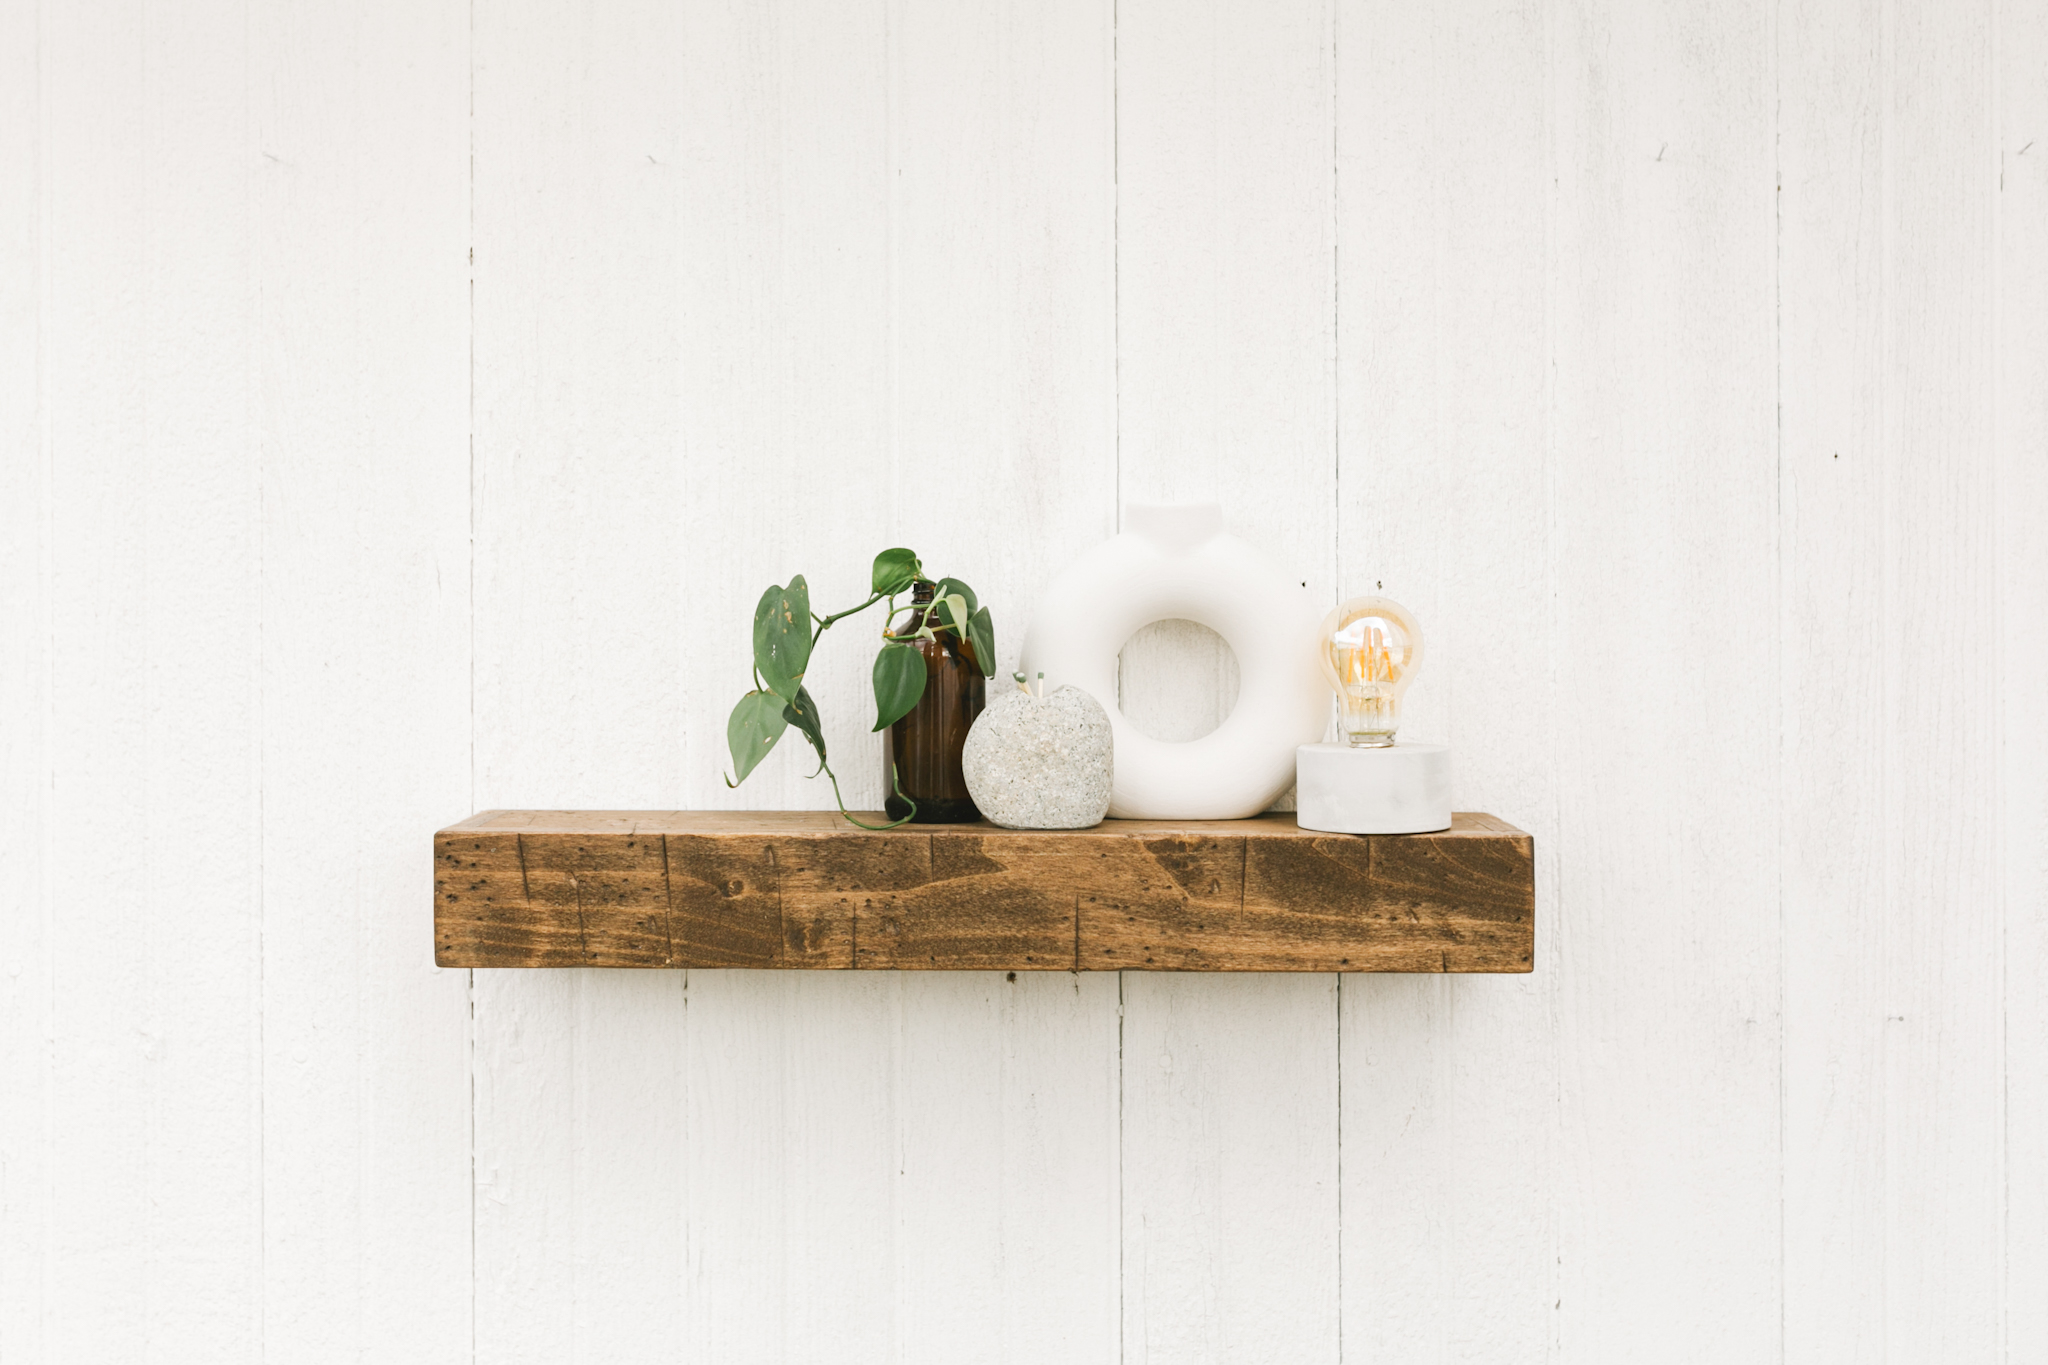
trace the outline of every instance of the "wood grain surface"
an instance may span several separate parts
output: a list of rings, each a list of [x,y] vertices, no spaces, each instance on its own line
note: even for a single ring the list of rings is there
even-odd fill
[[[1018,832],[983,824],[858,832],[828,813],[489,811],[436,834],[436,961],[443,967],[673,967],[1076,970],[1529,972],[1533,953],[1533,839],[1488,815],[1459,814],[1442,834],[1355,837],[1305,831],[1285,812],[1246,821],[1113,821],[1082,831]]]

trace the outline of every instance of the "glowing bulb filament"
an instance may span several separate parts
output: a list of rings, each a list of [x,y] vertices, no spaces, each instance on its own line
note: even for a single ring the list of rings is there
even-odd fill
[[[1380,598],[1361,598],[1340,606],[1324,621],[1322,640],[1324,669],[1340,701],[1340,724],[1348,743],[1362,748],[1391,746],[1399,721],[1401,698],[1421,657],[1420,632],[1412,615],[1397,604]]]

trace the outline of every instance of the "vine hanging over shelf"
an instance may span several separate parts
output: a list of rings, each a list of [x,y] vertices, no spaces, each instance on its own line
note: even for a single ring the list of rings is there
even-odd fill
[[[758,766],[790,726],[796,726],[817,753],[820,771],[830,779],[841,814],[851,823],[869,829],[890,829],[915,817],[916,805],[895,780],[896,794],[911,805],[910,814],[884,825],[867,825],[848,812],[831,769],[818,710],[803,681],[816,646],[826,629],[879,603],[886,603],[880,647],[871,673],[877,714],[872,731],[882,731],[914,709],[923,694],[927,677],[924,657],[911,643],[951,632],[967,646],[984,676],[993,676],[995,652],[992,616],[964,581],[954,578],[929,579],[914,551],[901,547],[884,550],[873,559],[870,598],[854,607],[822,617],[811,611],[808,586],[801,574],[785,585],[771,585],[758,601],[753,624],[753,688],[740,699],[728,720],[728,743],[736,773],[725,782],[734,788]],[[897,607],[896,597],[930,584],[934,598],[928,606]],[[912,613],[900,630],[895,620],[904,609]]]

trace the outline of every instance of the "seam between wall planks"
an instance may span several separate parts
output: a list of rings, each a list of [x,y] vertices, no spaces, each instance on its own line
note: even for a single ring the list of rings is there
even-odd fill
[[[1558,403],[1557,297],[1560,186],[1556,6],[1545,5],[1543,23],[1543,144],[1547,161],[1545,181],[1543,323],[1544,328],[1543,433],[1544,543],[1542,553],[1552,622],[1559,614],[1557,455]],[[1565,1085],[1559,1045],[1561,1005],[1556,983],[1561,956],[1560,931],[1547,935],[1551,970],[1545,973],[1545,1016],[1551,1060],[1551,1135],[1562,1133],[1565,1116]],[[1547,1198],[1551,1308],[1547,1358],[1553,1361],[1562,1358],[1563,1243],[1556,1171],[1552,1166]],[[1559,781],[1562,726],[1552,729],[1548,760],[1552,844],[1563,844],[1564,820]],[[1561,662],[1557,631],[1547,631],[1546,681],[1550,704],[1558,703]],[[1555,873],[1553,904],[1560,910],[1565,902],[1563,858],[1553,853]]]
[[[468,382],[466,435],[468,464],[468,589],[466,607],[468,626],[470,808],[476,809],[476,596],[477,492],[476,470],[476,0],[470,0],[467,11],[467,49],[465,53],[468,82],[467,115],[468,119],[467,198],[468,240],[466,245]],[[476,1362],[478,1297],[477,1118],[477,1071],[476,974],[473,968],[467,971],[468,1022],[467,1052],[470,1189],[469,1342],[472,1365]]]
[[[1783,174],[1783,68],[1779,31],[1783,0],[1771,9],[1773,238],[1772,256],[1774,444],[1773,569],[1779,630],[1774,635],[1777,745],[1774,786],[1781,812],[1786,795],[1785,658],[1784,644],[1789,596],[1786,587],[1784,540],[1784,503]],[[1786,1215],[1787,1107],[1786,969],[1785,830],[1783,818],[1776,820],[1776,882],[1778,955],[1777,972],[1777,1065],[1778,1353],[1781,1364],[1786,1359],[1788,1232]]]

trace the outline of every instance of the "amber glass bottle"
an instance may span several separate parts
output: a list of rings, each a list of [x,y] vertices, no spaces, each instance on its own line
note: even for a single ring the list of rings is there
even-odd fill
[[[925,658],[926,686],[917,706],[890,727],[883,748],[883,778],[888,819],[901,819],[911,808],[895,795],[896,784],[917,804],[913,823],[966,823],[981,818],[968,792],[961,762],[967,733],[985,705],[984,677],[970,645],[949,629],[935,639],[910,642]],[[923,622],[934,594],[934,584],[921,582],[914,585],[913,602],[920,608],[892,628],[896,635],[908,634]]]

